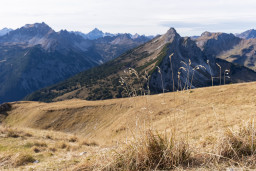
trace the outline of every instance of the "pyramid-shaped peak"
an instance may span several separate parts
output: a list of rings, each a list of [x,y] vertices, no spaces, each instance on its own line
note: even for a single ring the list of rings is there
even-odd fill
[[[102,31],[97,28],[95,28],[89,33],[104,33]]]
[[[177,30],[176,32],[175,28],[171,27],[167,32],[166,34],[177,34]]]
[[[180,36],[175,29],[171,27],[163,36],[165,40],[165,42],[171,42],[175,39],[178,38],[179,40]]]

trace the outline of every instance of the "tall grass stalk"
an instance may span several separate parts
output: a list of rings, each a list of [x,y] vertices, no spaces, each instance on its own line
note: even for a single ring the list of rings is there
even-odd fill
[[[216,64],[219,68],[220,72],[219,70],[220,74],[220,86],[221,84],[221,67],[217,62]]]
[[[180,84],[181,90],[185,90],[182,88],[181,81],[181,73],[183,73],[179,70],[185,70],[183,71],[187,72],[186,68],[182,67],[181,66],[178,70],[178,78],[180,82]],[[184,89],[186,85],[186,84],[185,82]],[[185,65],[186,63],[182,61]],[[186,80],[187,82],[187,79]]]
[[[174,54],[173,53],[169,56],[171,68],[172,76],[172,81],[173,89],[173,93],[175,91],[175,87],[174,76],[172,64],[172,58]]]
[[[201,65],[198,65],[196,66],[192,69],[193,71],[192,77],[190,85],[190,90],[193,82],[194,75],[196,70],[200,70],[198,69],[202,68],[206,70],[206,68],[205,67]]]
[[[191,60],[189,58],[188,66],[187,79],[187,91],[189,86],[190,80],[190,72]]]
[[[226,77],[229,78],[231,78],[227,75],[230,73],[230,70],[226,69],[224,72],[224,84],[225,86],[225,81]]]
[[[208,59],[207,62],[210,72],[212,84],[213,87],[213,78],[211,69],[210,65],[210,61]]]
[[[252,137],[251,142],[252,140],[251,144],[251,146],[252,154],[253,154],[255,150],[254,147],[254,141],[255,129],[254,122],[255,114],[253,115],[252,124],[252,129],[251,127],[252,131]]]
[[[163,79],[162,77],[162,73],[161,70],[159,66],[156,66],[158,70],[158,74],[159,73],[161,77],[160,76],[161,80],[162,87],[163,95],[163,104],[167,104],[165,103],[166,101],[165,102],[164,89],[165,91]]]
[[[188,72],[189,72],[188,68],[188,64],[186,62],[182,61],[180,63],[184,64],[186,67],[185,71],[187,72],[186,75],[187,73],[186,80],[186,81],[182,90],[185,90],[187,86],[188,82]],[[180,67],[182,69],[185,67]]]

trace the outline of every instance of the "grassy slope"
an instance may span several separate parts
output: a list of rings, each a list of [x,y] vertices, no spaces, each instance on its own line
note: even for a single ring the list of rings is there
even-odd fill
[[[12,109],[7,112],[8,116],[1,115],[4,124],[9,126],[22,128],[29,127],[28,132],[32,133],[32,137],[6,138],[1,138],[1,144],[0,151],[11,156],[17,153],[32,153],[35,159],[39,159],[41,164],[31,164],[20,167],[28,169],[30,167],[39,169],[47,167],[50,168],[72,168],[85,159],[78,155],[84,151],[94,155],[99,151],[114,148],[117,142],[124,142],[126,138],[131,139],[146,127],[152,127],[161,132],[171,132],[171,128],[175,128],[177,137],[189,140],[189,143],[201,149],[211,149],[211,145],[215,144],[217,135],[224,130],[241,124],[245,121],[252,119],[255,114],[256,108],[255,102],[256,98],[256,82],[239,84],[200,88],[185,92],[170,93],[141,97],[98,101],[71,100],[51,103],[29,102],[18,102],[12,103]],[[72,134],[100,144],[100,147],[84,147],[79,145],[79,143],[70,143],[69,140]],[[49,146],[39,153],[34,153],[31,148],[23,147],[27,143],[36,141],[45,142]],[[73,150],[67,149],[61,149],[58,145],[62,141],[72,147]],[[52,140],[47,139],[46,134],[56,138]],[[50,147],[55,147],[57,152],[50,152]],[[52,159],[59,162],[52,163]],[[6,137],[2,132],[1,137]],[[8,159],[13,161],[13,156]],[[43,131],[37,129],[47,129]]]
[[[7,128],[0,126],[0,170],[62,170],[75,166],[80,161],[85,157],[80,153],[86,152],[91,155],[92,154],[99,153],[101,150],[95,142],[91,142],[80,137],[69,134],[54,131],[38,130],[26,128]],[[26,162],[25,156],[31,156],[32,160],[27,163]],[[40,163],[32,163],[37,160]],[[13,131],[13,135],[9,134]],[[16,134],[16,137],[12,136]]]
[[[197,139],[204,135],[213,133],[220,128],[232,126],[243,120],[249,119],[253,115],[256,108],[255,104],[256,90],[256,82],[247,83],[195,89],[190,92],[180,92],[141,97],[117,99],[100,101],[94,101],[72,100],[52,103],[28,102],[21,102],[13,103],[11,111],[4,121],[4,123],[14,126],[18,126],[54,130],[80,134],[86,137],[94,138],[103,143],[109,143],[113,140],[125,137],[123,130],[135,128],[135,118],[137,118],[140,125],[145,121],[147,124],[150,119],[153,125],[158,129],[162,130],[167,127],[170,128],[175,125],[179,131],[183,132],[189,130],[191,131],[191,136]],[[186,119],[186,124],[183,123]]]

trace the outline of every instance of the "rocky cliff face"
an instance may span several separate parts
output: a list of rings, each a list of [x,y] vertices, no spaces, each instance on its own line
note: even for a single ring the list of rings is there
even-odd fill
[[[256,39],[250,39],[246,40],[243,40],[237,45],[233,48],[218,55],[217,58],[223,59],[229,62],[230,62],[243,66],[245,66],[255,71],[256,71]]]
[[[187,37],[184,38],[179,36],[174,29],[170,29],[166,34],[162,36],[165,40],[167,44],[166,54],[159,66],[161,72],[154,72],[151,79],[150,84],[153,91],[160,92],[163,88],[167,91],[170,91],[187,88],[192,88],[210,85],[211,81],[211,75],[215,75],[216,71],[214,66],[211,65],[216,61],[213,59],[208,59],[198,47],[194,41]],[[209,60],[209,64],[208,66],[207,60]],[[163,86],[161,85],[163,80]],[[173,55],[170,57],[171,53]],[[200,69],[195,69],[198,67]],[[193,75],[193,80],[191,79]]]
[[[236,37],[232,34],[220,33],[214,33],[206,32],[196,39],[195,39],[198,46],[202,49],[206,56],[216,58],[222,59],[232,63],[247,67],[255,71],[256,71],[256,57],[255,53],[256,45],[256,39],[254,39],[255,30],[249,30],[239,35],[237,35],[241,38]]]
[[[196,39],[196,42],[198,46],[199,47],[204,51],[205,55],[210,56],[215,56],[223,52],[231,49],[236,45],[240,43],[241,39],[232,34],[222,33],[216,33],[204,32],[200,37]]]

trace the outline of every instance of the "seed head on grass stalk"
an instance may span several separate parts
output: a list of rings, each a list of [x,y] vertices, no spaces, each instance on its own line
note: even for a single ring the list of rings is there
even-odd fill
[[[178,72],[178,87],[177,91],[179,91],[179,87],[180,79],[180,73],[182,72]]]
[[[224,86],[225,84],[225,79],[227,78],[231,78],[229,76],[230,70],[226,69],[224,72]]]
[[[202,65],[198,65],[196,66],[192,69],[193,71],[192,77],[190,85],[190,90],[193,82],[193,80],[195,71],[200,69],[201,68],[205,69],[206,71],[206,68]]]
[[[180,83],[181,91],[182,89],[182,87],[180,79],[180,74],[181,74],[180,70],[188,71],[185,69],[187,68],[181,67],[178,69],[178,79]]]
[[[186,66],[186,72],[187,72],[186,81],[184,85],[183,90],[185,90],[186,89],[186,86],[188,88],[188,82],[189,82],[189,67],[190,67],[191,63],[190,59],[189,59],[189,64],[187,64],[186,62],[182,61],[180,63],[184,64]],[[180,68],[182,68],[181,66]],[[190,64],[190,65],[189,64]]]
[[[133,74],[134,74],[138,80],[139,82],[139,90],[141,93],[141,97],[143,94],[142,90],[144,90],[142,85],[141,82],[140,77],[137,71],[133,68],[129,68],[129,69],[132,75]]]

